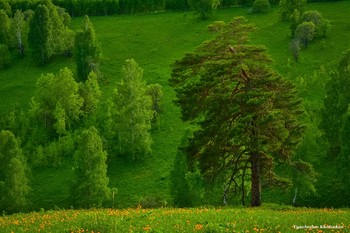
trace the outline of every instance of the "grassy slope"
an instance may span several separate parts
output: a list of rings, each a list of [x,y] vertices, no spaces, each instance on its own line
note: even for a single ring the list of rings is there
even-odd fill
[[[285,209],[278,207],[279,210],[267,208],[241,209],[209,209],[205,208],[197,209],[134,209],[114,210],[110,209],[75,211],[77,210],[59,211],[54,211],[26,214],[18,214],[10,216],[0,217],[0,231],[5,232],[98,232],[197,232],[276,232],[295,232],[299,230],[303,232],[348,232],[350,228],[348,220],[350,217],[350,210],[310,209],[293,209],[289,208]],[[338,227],[338,229],[331,229],[331,227]],[[304,229],[305,226],[311,226]]]
[[[102,47],[103,59],[101,69],[106,81],[102,87],[105,99],[109,97],[119,77],[121,67],[125,59],[134,58],[144,70],[144,76],[148,83],[159,83],[163,86],[165,95],[163,100],[164,112],[162,116],[159,129],[152,130],[154,142],[152,158],[142,164],[128,164],[114,159],[109,166],[110,186],[119,188],[117,207],[133,206],[143,197],[155,195],[165,198],[169,198],[167,179],[178,144],[185,126],[179,119],[180,114],[179,109],[172,104],[174,93],[168,85],[167,81],[170,75],[170,65],[174,59],[181,58],[185,52],[192,50],[202,42],[210,37],[206,30],[206,25],[215,20],[229,21],[234,16],[244,15],[253,23],[257,25],[258,29],[252,36],[252,42],[266,45],[279,71],[293,79],[299,76],[309,76],[322,64],[337,61],[341,52],[350,47],[349,22],[350,2],[339,2],[330,4],[309,4],[307,8],[320,10],[326,18],[332,19],[332,30],[325,42],[314,42],[307,50],[303,50],[299,64],[294,63],[288,50],[289,36],[288,24],[278,22],[278,9],[274,8],[271,13],[263,15],[247,15],[248,9],[240,8],[221,10],[210,21],[198,22],[188,13],[163,13],[151,15],[97,17],[91,18]],[[42,69],[32,67],[28,58],[27,58],[5,71],[0,71],[0,112],[10,109],[12,104],[17,102],[22,106],[27,106],[35,88],[35,82],[41,73],[55,72],[66,65],[74,70],[74,59],[58,59],[48,66]],[[33,182],[34,192],[33,198],[34,204],[51,209],[53,205],[66,206],[65,200],[68,194],[68,187],[71,171],[69,163],[59,169],[34,171],[35,178]],[[74,28],[78,28],[82,18],[75,18],[72,23]]]

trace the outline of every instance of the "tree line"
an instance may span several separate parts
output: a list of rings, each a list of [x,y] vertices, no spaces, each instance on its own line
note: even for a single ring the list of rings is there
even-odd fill
[[[126,14],[145,13],[149,13],[161,11],[182,11],[191,9],[191,1],[185,0],[53,0],[54,4],[66,9],[67,11],[72,17],[76,16],[91,15],[89,16],[103,15]],[[14,12],[21,9],[25,11],[30,9],[33,10],[43,1],[39,0],[15,0],[11,1],[5,0],[0,0],[0,7],[6,3],[8,3]],[[220,7],[245,6],[252,6],[254,0],[220,0]],[[278,0],[269,0],[270,5],[278,5],[280,1]],[[310,2],[338,1],[340,0],[307,0]],[[196,1],[202,4],[206,4],[212,0]]]

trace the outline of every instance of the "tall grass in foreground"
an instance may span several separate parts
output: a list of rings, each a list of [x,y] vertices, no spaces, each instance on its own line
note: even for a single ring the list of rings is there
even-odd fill
[[[350,210],[310,209],[281,208],[277,208],[246,208],[233,209],[229,208],[221,209],[208,208],[186,209],[175,209],[171,208],[157,209],[144,209],[140,208],[119,210],[111,209],[51,211],[26,214],[18,214],[0,217],[0,232],[94,232],[180,232],[277,232],[350,232]]]

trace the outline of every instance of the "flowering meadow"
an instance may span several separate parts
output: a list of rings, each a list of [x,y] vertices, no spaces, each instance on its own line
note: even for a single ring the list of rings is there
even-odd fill
[[[35,212],[27,214],[16,214],[9,216],[4,216],[0,217],[0,232],[8,233],[25,232],[72,232],[76,233],[87,232],[93,233],[126,232],[233,232],[250,233],[259,232],[331,232],[350,232],[350,210],[316,209],[305,209],[307,208],[296,209],[292,208],[283,210],[276,210],[265,208],[217,208],[177,209],[173,208],[153,209],[146,209],[140,208],[119,210],[113,209],[73,210],[39,212]]]

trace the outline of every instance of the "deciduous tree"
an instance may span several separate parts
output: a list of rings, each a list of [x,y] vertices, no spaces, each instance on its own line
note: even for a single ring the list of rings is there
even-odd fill
[[[31,47],[33,60],[42,66],[48,63],[49,60],[53,54],[53,49],[51,45],[52,37],[52,32],[49,12],[48,8],[44,5],[39,5],[35,11],[33,18],[31,22],[30,27],[28,38],[29,46]]]
[[[116,123],[116,130],[118,137],[118,141],[120,148],[120,153],[124,155],[128,159],[132,161],[143,158],[151,152],[151,147],[152,141],[150,133],[152,116],[153,116],[151,97],[146,93],[147,89],[146,83],[143,79],[143,71],[133,59],[127,60],[122,70],[122,80],[118,83],[116,88],[114,91],[114,104],[115,114],[114,118]]]
[[[3,130],[0,133],[0,195],[1,193],[0,202],[0,209],[11,212],[22,211],[24,210],[28,203],[28,197],[30,190],[29,184],[29,180],[27,177],[28,169],[20,147],[20,142],[14,135],[11,131]]]
[[[251,201],[252,206],[261,206],[261,185],[280,186],[288,186],[292,183],[285,178],[278,177],[274,171],[275,165],[279,163],[291,164],[293,160],[293,151],[301,139],[304,127],[298,118],[303,112],[301,108],[301,100],[297,98],[294,86],[270,67],[271,60],[266,53],[266,48],[249,44],[248,33],[254,29],[243,17],[233,19],[230,23],[217,22],[209,26],[210,30],[216,33],[216,37],[212,40],[204,43],[192,53],[188,53],[181,59],[174,62],[171,83],[175,89],[177,98],[176,103],[181,107],[183,120],[196,124],[199,128],[195,133],[186,150],[188,156],[200,162],[202,173],[209,179],[221,177],[225,185],[225,195],[229,188],[237,184],[241,184],[243,190],[250,174],[252,200]]]
[[[0,44],[10,45],[9,44],[9,35],[11,23],[10,25],[10,19],[7,14],[5,10],[1,9],[0,10]]]
[[[306,11],[300,18],[300,22],[312,22],[315,26],[315,38],[321,38],[325,37],[328,31],[329,31],[330,25],[328,20],[324,19],[321,13],[317,11]]]
[[[300,24],[299,24],[296,29],[294,35],[295,38],[301,42],[304,46],[305,47],[307,47],[310,41],[311,42],[313,40],[315,33],[315,25],[311,22],[304,22]]]
[[[301,16],[305,10],[306,0],[280,0],[279,7],[280,5],[280,17],[282,21],[290,20],[291,16],[296,9],[298,11]]]
[[[23,30],[26,24],[25,20],[24,19],[24,15],[21,10],[17,10],[14,15],[12,21],[12,30],[15,36],[16,42],[18,43],[16,43],[18,50],[19,54],[22,55],[24,54],[23,37]]]
[[[51,0],[44,0],[43,3],[49,11],[49,15],[51,27],[49,28],[52,30],[51,34],[53,35],[50,39],[49,43],[51,47],[54,54],[67,54],[72,53],[73,46],[74,42],[73,34],[71,30],[66,26],[70,21],[70,16],[61,8],[59,8],[53,4]]]
[[[87,80],[83,83],[81,83],[80,90],[80,94],[84,101],[84,103],[82,109],[85,114],[90,114],[94,112],[97,108],[102,94],[98,83],[97,76],[94,72],[90,72],[89,76],[88,74]]]
[[[82,114],[83,99],[79,94],[79,85],[75,81],[72,72],[67,68],[65,68],[60,70],[57,75],[51,74],[44,75],[38,79],[36,86],[38,87],[32,100],[32,111],[41,124],[50,132],[54,131],[58,134],[64,134],[69,127],[80,118]]]
[[[95,74],[99,74],[98,65],[100,55],[100,51],[93,25],[90,21],[88,16],[85,16],[83,23],[80,30],[76,32],[75,39],[75,57],[77,68],[77,74],[79,80],[86,80],[88,76],[91,71],[95,72]]]
[[[107,157],[107,153],[103,149],[102,142],[98,130],[94,127],[90,127],[89,129],[82,131],[75,156],[75,162],[74,173],[75,175],[71,189],[71,193],[74,201],[73,205],[75,206],[87,208],[95,207],[99,207],[110,197],[110,190],[108,187],[109,180],[107,176],[107,167],[106,163]]]
[[[162,111],[161,103],[161,99],[163,95],[162,86],[159,84],[152,84],[147,86],[147,90],[146,93],[151,97],[152,101],[153,118],[152,119],[153,121],[157,121],[159,115]]]

